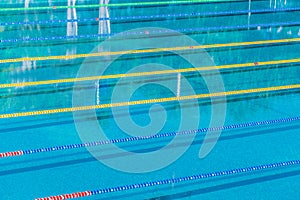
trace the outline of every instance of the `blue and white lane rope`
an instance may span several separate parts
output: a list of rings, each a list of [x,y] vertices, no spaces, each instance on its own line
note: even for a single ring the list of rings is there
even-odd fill
[[[129,16],[112,17],[108,18],[91,18],[77,19],[73,19],[43,20],[32,21],[14,22],[0,22],[0,26],[23,25],[39,25],[58,24],[62,23],[64,24],[68,22],[78,22],[80,23],[100,21],[110,20],[112,22],[116,21],[116,22],[120,21],[137,20],[147,20],[147,19],[151,20],[165,18],[169,18],[196,17],[218,16],[231,15],[236,15],[247,14],[251,11],[251,14],[270,13],[298,11],[300,11],[300,7],[296,7],[294,8],[281,8],[271,9],[247,10],[228,11],[216,12],[205,12],[183,13],[175,13],[163,14],[151,15]]]
[[[105,189],[91,190],[82,192],[78,192],[47,197],[41,198],[37,198],[34,200],[56,200],[71,199],[81,197],[98,195],[112,193],[132,190],[151,187],[155,186],[159,186],[168,185],[176,183],[181,183],[193,181],[197,181],[209,178],[215,177],[219,177],[232,175],[236,175],[244,173],[256,172],[265,170],[269,169],[273,169],[300,165],[300,160],[292,160],[290,161],[273,163],[247,167],[243,168],[239,168],[221,171],[212,172],[210,173],[200,174],[175,178],[145,182],[141,183],[125,185],[121,186],[106,188]]]
[[[298,22],[282,22],[278,23],[260,24],[243,25],[233,26],[228,26],[208,27],[186,28],[181,29],[169,30],[161,30],[157,31],[153,30],[149,30],[149,32],[132,32],[122,33],[123,36],[148,36],[160,34],[165,34],[174,33],[174,31],[180,32],[183,33],[198,33],[212,31],[220,31],[237,30],[241,30],[245,29],[245,30],[257,28],[258,27],[263,28],[267,28],[277,26],[298,26],[300,25],[300,21],[296,21]],[[121,33],[112,33],[110,34],[89,34],[73,36],[51,36],[47,37],[31,38],[23,37],[25,38],[0,39],[0,44],[3,43],[11,43],[35,41],[45,41],[58,40],[79,39],[88,39],[97,38],[102,37],[100,38],[105,38],[116,35]]]
[[[229,125],[224,126],[207,128],[203,128],[195,130],[188,130],[179,132],[175,132],[163,133],[150,136],[130,137],[118,139],[107,140],[91,142],[78,144],[73,144],[51,147],[47,147],[36,149],[26,150],[12,151],[8,152],[0,153],[0,158],[20,156],[34,154],[38,153],[58,151],[72,149],[96,146],[110,144],[123,143],[128,142],[145,140],[161,138],[173,137],[177,135],[183,135],[194,134],[205,133],[209,131],[231,130],[234,129],[243,128],[256,127],[260,126],[269,125],[299,121],[300,121],[300,116],[296,117],[271,120],[259,121],[239,124]]]

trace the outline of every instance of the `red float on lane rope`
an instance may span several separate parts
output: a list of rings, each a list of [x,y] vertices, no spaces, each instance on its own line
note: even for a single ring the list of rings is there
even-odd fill
[[[79,192],[67,194],[54,196],[42,198],[38,198],[34,200],[57,200],[72,199],[76,198],[81,197],[91,196],[92,195],[91,191],[85,191],[83,192]]]
[[[13,151],[15,152],[10,152],[0,153],[0,158],[7,157],[18,156],[23,155],[23,151]]]

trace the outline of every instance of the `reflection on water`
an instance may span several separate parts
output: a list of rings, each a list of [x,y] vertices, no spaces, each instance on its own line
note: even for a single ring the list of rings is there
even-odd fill
[[[109,16],[109,11],[107,6],[104,6],[99,8],[99,25],[98,34],[110,34],[111,32],[110,24],[110,20],[108,19],[110,15]],[[100,4],[108,4],[110,0],[100,0]]]
[[[68,8],[67,11],[67,21],[68,19],[67,26],[67,36],[77,36],[78,34],[78,28],[77,17],[76,8]],[[68,0],[68,6],[75,6],[76,2],[76,0]]]
[[[78,28],[77,15],[76,8],[68,8],[67,11],[67,21],[68,19],[67,26],[67,36],[77,36],[78,34]],[[66,55],[69,55],[76,54],[77,50],[76,45],[74,45],[72,46],[66,50]],[[68,6],[75,6],[76,4],[76,0],[68,0]]]
[[[107,6],[101,6],[103,7],[99,7],[99,21],[98,34],[105,35],[110,35],[111,33],[110,21],[109,16],[110,18],[109,11],[109,10]],[[97,81],[95,81],[96,93],[96,104],[100,104],[100,87],[99,80]],[[102,4],[108,4],[110,0],[100,0],[99,3]],[[99,52],[103,51],[99,45],[98,52]],[[99,38],[108,38],[104,36]],[[105,51],[110,51],[108,50],[107,50]]]

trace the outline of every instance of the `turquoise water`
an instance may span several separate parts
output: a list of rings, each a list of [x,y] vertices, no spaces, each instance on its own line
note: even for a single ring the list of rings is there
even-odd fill
[[[3,88],[3,84],[65,79],[99,74],[103,63],[116,57],[103,57],[70,59],[69,55],[104,51],[97,46],[111,38],[114,48],[105,51],[129,49],[140,41],[146,41],[147,46],[139,49],[144,49],[165,43],[172,47],[191,45],[178,39],[174,35],[157,33],[151,27],[165,28],[181,32],[200,45],[221,44],[268,40],[276,40],[300,37],[299,2],[295,0],[269,1],[251,1],[251,15],[247,14],[249,1],[231,1],[151,6],[108,7],[110,23],[110,32],[106,21],[99,29],[99,8],[56,9],[25,11],[0,11],[0,85],[0,114],[16,113],[72,107],[74,98],[84,102],[82,106],[127,101],[126,95],[131,94],[129,101],[174,97],[178,88],[178,74],[142,76],[121,79],[111,79],[77,82]],[[241,168],[294,160],[299,160],[299,119],[294,121],[223,130],[215,146],[205,158],[199,159],[199,150],[203,145],[206,133],[197,134],[190,145],[188,141],[189,135],[180,136],[179,141],[170,147],[171,152],[179,152],[183,146],[188,148],[179,158],[165,167],[145,173],[131,173],[120,171],[105,165],[92,155],[97,155],[104,161],[119,162],[133,170],[139,164],[126,161],[131,155],[117,153],[104,145],[90,149],[81,148],[40,153],[0,159],[0,199],[30,199],[83,191],[100,189]],[[89,111],[60,113],[0,119],[0,152],[28,150],[102,140],[90,123],[95,120],[100,125],[108,139],[123,139],[134,134],[147,135],[202,128],[206,128],[215,123],[222,126],[300,117],[299,101],[299,89],[294,89],[234,95],[223,98],[205,98],[182,101],[161,102],[161,106],[151,107],[153,103],[129,106],[129,115],[124,107],[119,107],[114,116],[111,108],[97,109],[94,116]],[[294,199],[300,198],[299,165],[204,179],[96,195],[82,199]],[[300,84],[299,75],[299,61],[287,64],[261,65],[241,68],[182,73],[180,96],[211,93],[209,84],[217,92]],[[200,59],[197,67],[230,65],[235,64],[298,59],[300,55],[300,40],[293,42],[265,44],[182,51],[178,52],[190,58]],[[108,75],[112,74],[129,73],[138,66],[145,65],[142,71],[154,71],[163,69],[153,63],[159,63],[174,69],[193,68],[192,64],[172,52],[161,51],[152,53],[121,55],[102,73]],[[115,144],[124,150],[138,154],[145,154],[157,151],[164,155],[149,160],[143,159],[136,161],[146,167],[171,157],[163,147],[171,143],[174,137],[163,137],[146,140]],[[67,1],[29,1],[29,7],[48,6],[67,6]],[[62,59],[8,62],[8,59],[39,57],[66,56]],[[112,35],[143,27],[143,34],[132,34],[129,38],[121,35],[115,42]],[[25,6],[23,1],[1,1],[1,8],[20,8]],[[96,4],[100,2],[90,1],[76,1],[76,5]],[[110,4],[136,2],[111,0]],[[213,116],[214,105],[223,108]],[[129,118],[134,121],[136,129],[130,129]],[[77,126],[85,126],[85,132],[78,132]],[[85,102],[86,92],[94,95]],[[75,18],[83,20],[75,24],[70,20]],[[153,127],[140,129],[153,121]],[[124,122],[125,127],[120,127],[116,121]],[[184,86],[184,79],[190,84],[191,88]],[[79,74],[81,69],[88,69],[87,73]],[[152,120],[148,113],[152,107]],[[180,122],[186,123],[180,130]],[[21,22],[14,25],[8,22]],[[112,95],[117,88],[119,93]],[[275,8],[279,10],[271,12]]]

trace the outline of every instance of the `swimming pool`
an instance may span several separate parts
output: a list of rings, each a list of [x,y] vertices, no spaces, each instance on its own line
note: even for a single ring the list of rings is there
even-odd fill
[[[299,142],[300,122],[299,96],[300,81],[299,77],[300,49],[300,2],[295,0],[252,0],[248,1],[206,0],[165,1],[149,0],[118,0],[102,1],[90,0],[48,0],[6,0],[0,2],[0,161],[0,199],[64,199],[69,198],[100,199],[296,199],[300,197]]]

